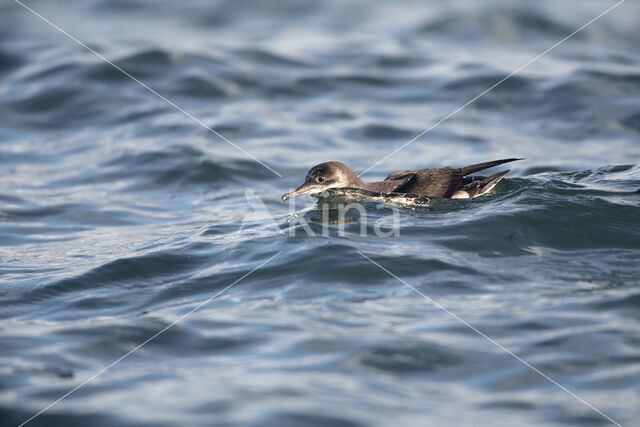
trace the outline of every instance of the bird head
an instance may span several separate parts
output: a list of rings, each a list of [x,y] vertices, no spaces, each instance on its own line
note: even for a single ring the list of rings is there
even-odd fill
[[[303,184],[294,191],[283,195],[281,199],[283,203],[288,199],[305,194],[317,194],[331,188],[356,187],[362,183],[356,172],[351,169],[342,162],[332,161],[319,164],[310,169],[305,178]]]

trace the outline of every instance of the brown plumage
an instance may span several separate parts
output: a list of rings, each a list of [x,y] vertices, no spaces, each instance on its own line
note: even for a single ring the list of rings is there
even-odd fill
[[[506,163],[523,159],[515,158],[510,158],[471,165],[461,168],[452,167],[432,168],[417,170],[407,170],[391,174],[383,181],[366,183],[351,169],[343,163],[335,161],[322,163],[313,167],[308,173],[303,184],[296,191],[282,195],[282,203],[290,198],[305,194],[316,194],[331,188],[357,188],[384,193],[414,194],[423,196],[441,198],[471,198],[479,196],[491,190],[510,170],[503,171],[487,177],[468,176],[476,172]]]

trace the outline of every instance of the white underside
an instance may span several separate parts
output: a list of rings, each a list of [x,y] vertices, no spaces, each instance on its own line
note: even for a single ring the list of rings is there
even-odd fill
[[[470,193],[466,190],[458,190],[458,191],[454,193],[451,197],[453,199],[466,199],[470,198]],[[476,194],[473,198],[475,198],[483,195],[491,191],[500,180],[498,180],[491,185],[487,187],[480,193]]]
[[[470,198],[470,196],[468,192],[464,190],[459,190],[450,197],[453,199],[466,199]]]

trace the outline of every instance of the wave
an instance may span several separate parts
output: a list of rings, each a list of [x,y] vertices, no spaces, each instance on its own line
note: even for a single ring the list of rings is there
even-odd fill
[[[125,153],[87,169],[80,174],[64,180],[55,182],[56,185],[83,185],[113,182],[128,183],[122,187],[122,192],[161,189],[167,190],[194,186],[218,187],[232,185],[238,186],[250,179],[274,180],[275,175],[264,167],[257,168],[255,162],[243,159],[235,160],[215,161],[203,152],[188,145],[173,145],[160,150]]]
[[[478,36],[486,38],[495,38],[504,41],[517,41],[527,38],[561,39],[571,33],[576,29],[556,19],[551,15],[529,10],[503,9],[498,12],[496,10],[487,8],[470,12],[458,12],[446,13],[439,17],[428,21],[417,28],[417,32],[423,35],[433,37],[451,37],[457,40],[477,40]],[[578,33],[575,37],[579,39],[585,36]]]

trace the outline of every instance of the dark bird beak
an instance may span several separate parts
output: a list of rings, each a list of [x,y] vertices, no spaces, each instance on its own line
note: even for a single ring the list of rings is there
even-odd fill
[[[324,191],[323,187],[317,185],[304,183],[297,189],[291,193],[287,193],[282,196],[281,201],[283,204],[287,200],[291,198],[299,196],[305,194],[315,194]]]

